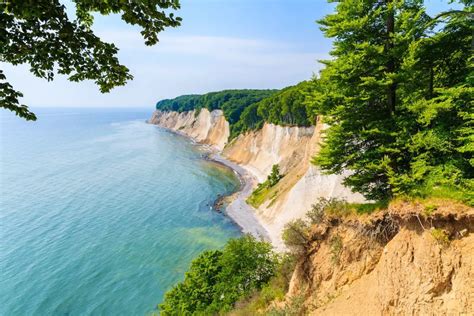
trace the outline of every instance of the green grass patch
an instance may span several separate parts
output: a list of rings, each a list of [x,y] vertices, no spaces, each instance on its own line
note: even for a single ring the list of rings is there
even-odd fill
[[[417,192],[419,197],[426,198],[436,198],[449,199],[461,202],[466,204],[470,206],[474,206],[474,193],[467,188],[463,190],[457,187],[449,186],[437,186],[429,188],[425,188]]]
[[[427,217],[432,216],[434,212],[438,209],[438,206],[434,204],[427,204],[429,205],[425,205],[423,212],[423,216],[424,215]]]
[[[247,199],[246,202],[255,208],[257,208],[265,201],[269,198],[273,199],[272,203],[273,203],[278,191],[272,189],[280,180],[283,176],[280,173],[278,165],[273,165],[272,170],[270,174],[265,182],[259,184],[257,187]]]
[[[370,203],[350,203],[349,202],[348,207],[352,209],[358,214],[370,214],[376,211],[385,209],[388,207],[389,201],[390,200],[381,200],[383,201],[379,201]]]
[[[259,185],[246,200],[247,203],[255,208],[257,208],[266,200],[271,188],[270,188],[263,183],[264,184],[259,184]]]
[[[445,246],[449,245],[449,241],[450,243],[449,237],[445,230],[437,228],[432,228],[430,231],[431,235],[436,241],[439,244]]]

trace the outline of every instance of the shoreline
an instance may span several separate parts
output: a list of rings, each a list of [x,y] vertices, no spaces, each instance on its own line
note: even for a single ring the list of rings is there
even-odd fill
[[[246,200],[253,190],[253,188],[257,181],[250,173],[240,166],[224,158],[218,153],[215,152],[210,154],[209,159],[210,160],[225,166],[233,171],[237,176],[241,184],[239,190],[230,195],[233,196],[232,200],[225,208],[225,213],[241,228],[242,232],[250,234],[259,239],[262,239],[271,243],[271,239],[267,230],[263,226],[258,219],[253,208],[245,202]]]
[[[150,123],[147,119],[147,123],[157,126],[162,129],[173,134],[183,137],[191,141],[194,145],[204,149],[207,155],[202,158],[218,164],[219,164],[232,170],[239,180],[240,185],[238,190],[228,196],[232,198],[230,203],[226,205],[223,213],[231,219],[240,229],[245,234],[250,234],[258,239],[262,239],[273,244],[268,231],[264,227],[257,217],[253,208],[245,202],[246,200],[253,190],[253,187],[258,183],[257,179],[241,166],[228,160],[221,155],[219,150],[211,145],[198,143],[196,140],[182,132],[173,130],[156,124]]]

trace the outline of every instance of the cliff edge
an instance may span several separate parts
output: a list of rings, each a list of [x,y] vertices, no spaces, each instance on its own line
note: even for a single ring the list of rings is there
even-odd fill
[[[423,205],[409,202],[400,202],[390,206],[387,210],[370,216],[353,218],[343,218],[327,217],[311,229],[308,242],[293,275],[287,296],[287,301],[299,300],[301,314],[320,315],[472,315],[474,311],[474,219],[474,210],[461,204],[439,202],[436,212],[427,211]]]

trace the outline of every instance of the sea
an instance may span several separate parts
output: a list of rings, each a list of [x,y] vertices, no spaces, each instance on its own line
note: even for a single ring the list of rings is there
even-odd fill
[[[231,170],[204,159],[204,150],[187,139],[145,122],[154,108],[141,109],[40,108],[35,111],[39,120],[28,122],[1,108],[0,115],[0,315],[146,315],[156,312],[156,307],[163,299],[164,293],[182,279],[192,260],[204,250],[221,248],[228,240],[241,234],[239,228],[226,216],[213,210],[213,203],[219,196],[229,194],[238,189],[239,181]]]

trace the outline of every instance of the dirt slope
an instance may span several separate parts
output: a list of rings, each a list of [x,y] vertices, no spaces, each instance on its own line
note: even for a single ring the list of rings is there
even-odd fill
[[[448,205],[434,214],[423,215],[423,210],[406,212],[406,208],[396,209],[392,208],[382,214],[365,219],[351,219],[340,222],[325,223],[313,228],[312,243],[293,275],[288,297],[304,296],[305,314],[318,315],[474,315],[474,210],[462,206]],[[449,241],[439,237],[442,230],[444,235]]]

